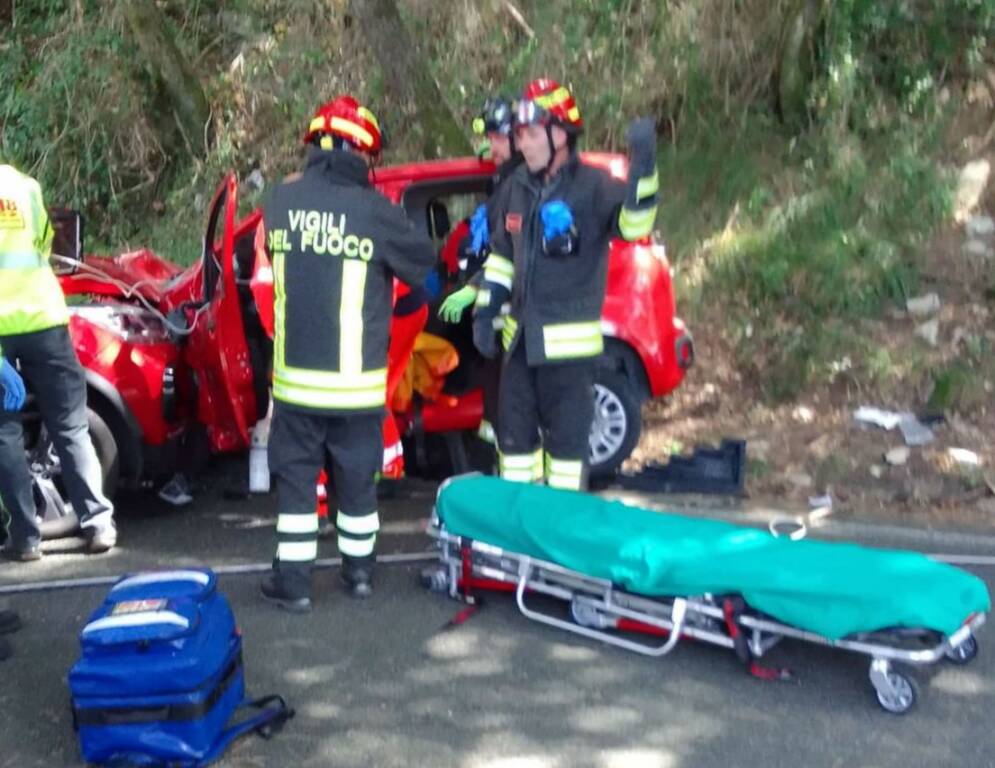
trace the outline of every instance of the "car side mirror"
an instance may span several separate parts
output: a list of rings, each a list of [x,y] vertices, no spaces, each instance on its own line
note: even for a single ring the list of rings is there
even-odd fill
[[[74,274],[78,269],[84,258],[83,242],[84,232],[84,221],[81,213],[77,210],[56,208],[49,210],[49,218],[54,234],[52,248],[53,257],[52,266],[56,274],[63,275]]]

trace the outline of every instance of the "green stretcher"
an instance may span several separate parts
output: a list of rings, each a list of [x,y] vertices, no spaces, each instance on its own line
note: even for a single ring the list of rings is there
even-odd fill
[[[756,675],[773,676],[756,661],[784,636],[864,653],[872,657],[871,680],[883,708],[892,712],[906,712],[915,701],[915,684],[893,663],[926,664],[945,658],[966,664],[978,651],[974,634],[991,608],[987,585],[976,576],[918,553],[777,536],[768,532],[725,522],[653,511],[585,494],[505,481],[487,476],[469,475],[451,479],[440,488],[430,531],[440,540],[441,562],[435,586],[463,598],[482,588],[515,591],[520,610],[531,619],[650,655],[667,654],[683,635],[732,648]],[[571,620],[563,619],[534,597],[541,594],[568,601]],[[663,645],[650,645],[630,639],[634,634],[667,638]]]

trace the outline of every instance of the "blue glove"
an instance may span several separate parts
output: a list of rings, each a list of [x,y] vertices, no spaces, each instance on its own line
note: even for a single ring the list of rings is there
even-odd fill
[[[563,200],[552,200],[543,205],[540,212],[543,228],[544,239],[551,240],[559,236],[570,232],[574,225],[573,215],[568,205]]]
[[[26,393],[23,380],[13,365],[9,361],[4,360],[0,362],[0,386],[3,390],[3,408],[8,411],[17,411],[21,409],[25,401]]]
[[[567,204],[561,200],[554,200],[544,204],[540,211],[543,228],[542,244],[545,253],[552,256],[568,256],[577,252],[577,240],[572,211]]]
[[[471,250],[475,253],[479,253],[483,248],[489,244],[489,229],[487,217],[487,209],[485,204],[481,204],[472,215],[470,219],[471,243]]]

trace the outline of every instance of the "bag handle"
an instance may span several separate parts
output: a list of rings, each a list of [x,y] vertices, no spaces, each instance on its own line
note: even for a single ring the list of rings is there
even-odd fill
[[[295,716],[295,711],[287,705],[283,697],[275,694],[256,699],[243,701],[238,708],[251,707],[260,711],[248,718],[225,729],[212,746],[192,768],[203,768],[220,757],[230,744],[246,733],[254,731],[264,739],[269,739],[278,732],[287,721]]]

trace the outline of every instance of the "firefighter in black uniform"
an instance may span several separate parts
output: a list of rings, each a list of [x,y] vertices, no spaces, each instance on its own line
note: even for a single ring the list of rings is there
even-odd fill
[[[552,487],[580,490],[586,487],[586,463],[593,412],[594,365],[604,349],[600,320],[606,285],[608,245],[613,236],[635,241],[650,235],[655,219],[658,190],[655,129],[650,119],[634,120],[628,131],[629,155],[628,184],[613,179],[609,172],[581,163],[575,144],[584,123],[570,90],[545,77],[528,84],[516,108],[515,138],[525,162],[504,184],[490,212],[491,248],[476,309],[475,330],[486,330],[504,302],[511,300],[511,311],[504,323],[501,340],[505,350],[498,410],[498,440],[503,478],[526,482],[546,481]],[[475,333],[475,339],[486,339],[486,333]]]
[[[363,598],[371,594],[375,541],[379,526],[375,480],[383,459],[382,427],[387,376],[387,351],[394,275],[410,285],[422,285],[437,259],[432,242],[414,230],[402,211],[369,186],[369,169],[381,151],[381,131],[374,115],[350,96],[341,96],[318,109],[304,137],[308,153],[304,172],[291,176],[272,192],[256,237],[256,248],[266,248],[273,264],[275,299],[273,395],[275,403],[269,451],[278,491],[277,550],[273,572],[261,585],[263,596],[291,611],[310,611],[310,574],[317,551],[318,520],[315,501],[315,484],[327,452],[332,462],[332,477],[338,496],[337,543],[343,559],[342,578],[350,595]]]
[[[485,147],[496,167],[492,182],[491,194],[487,202],[481,205],[469,220],[470,232],[458,246],[459,262],[459,282],[463,285],[443,301],[438,315],[447,322],[459,323],[464,311],[477,300],[483,276],[483,266],[489,251],[488,209],[497,197],[503,184],[521,164],[522,157],[515,147],[513,131],[514,103],[508,98],[500,95],[487,98],[480,113],[474,120],[472,125],[474,133],[485,138]],[[495,444],[500,370],[500,362],[495,356],[485,364],[483,372],[484,412],[478,435],[485,442]]]

